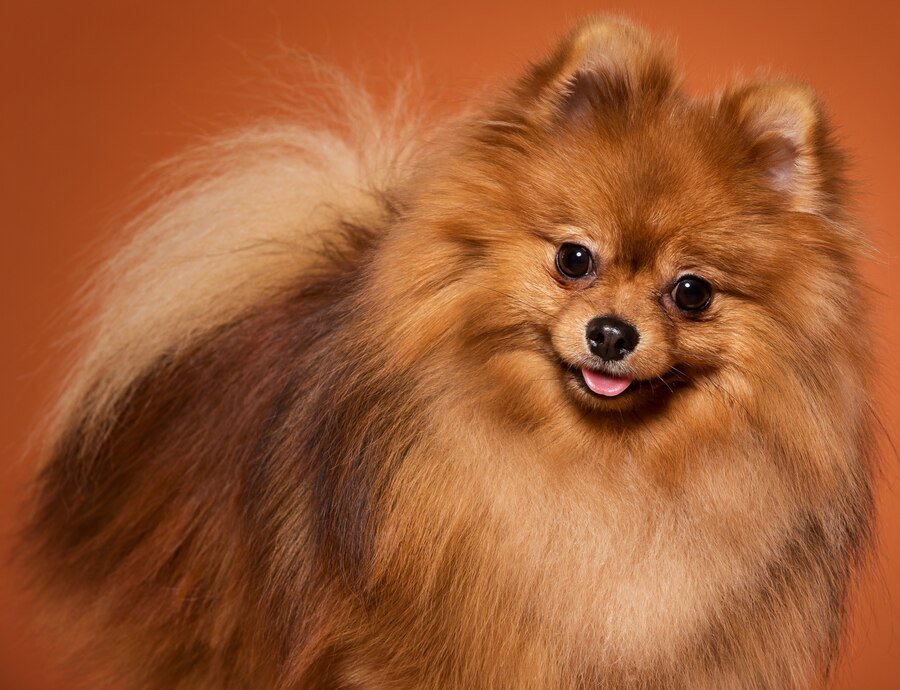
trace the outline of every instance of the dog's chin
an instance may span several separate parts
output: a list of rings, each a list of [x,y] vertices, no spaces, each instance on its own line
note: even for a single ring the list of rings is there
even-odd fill
[[[669,401],[686,382],[685,378],[671,372],[649,379],[633,378],[616,374],[597,368],[584,368],[559,360],[560,369],[566,391],[576,403],[592,411],[601,411],[618,412],[661,407]]]

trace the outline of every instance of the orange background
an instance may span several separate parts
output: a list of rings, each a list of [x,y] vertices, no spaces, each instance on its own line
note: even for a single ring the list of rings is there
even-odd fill
[[[420,65],[426,90],[446,110],[499,75],[510,75],[541,53],[572,20],[591,10],[626,13],[656,32],[676,35],[690,88],[708,88],[735,72],[767,66],[807,79],[821,92],[855,161],[863,220],[880,252],[865,270],[878,292],[876,324],[882,375],[878,393],[884,425],[899,442],[900,402],[896,355],[900,336],[900,192],[896,191],[900,145],[900,11],[896,2],[857,1],[833,8],[814,1],[788,3],[770,0],[712,3],[665,0],[608,5],[560,0],[503,4],[462,0],[444,3],[385,1],[275,2],[235,3],[227,1],[26,0],[0,10],[0,70],[2,90],[0,141],[0,282],[0,519],[0,690],[65,690],[74,686],[52,667],[46,644],[25,632],[30,613],[7,553],[19,519],[29,460],[23,446],[59,378],[67,323],[63,315],[96,250],[137,187],[138,177],[157,161],[180,150],[199,135],[239,123],[264,110],[266,88],[259,82],[260,66],[284,45],[316,54],[341,67],[370,74],[374,89],[382,93],[412,62]],[[900,505],[897,455],[884,440],[885,476],[879,495],[881,515],[879,566],[866,580],[854,607],[852,640],[838,670],[838,688],[900,689]]]

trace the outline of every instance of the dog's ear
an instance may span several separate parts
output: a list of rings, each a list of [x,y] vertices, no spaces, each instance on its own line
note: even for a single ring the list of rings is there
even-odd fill
[[[814,91],[809,86],[784,80],[751,83],[732,89],[723,96],[721,107],[724,115],[736,125],[753,164],[758,168],[772,188],[787,196],[792,207],[797,211],[816,213],[824,212],[834,206],[835,196],[843,191],[842,158],[831,142],[830,128],[821,105]]]
[[[677,80],[671,51],[663,45],[654,42],[644,30],[622,19],[601,17],[588,19],[577,26],[559,45],[549,59],[533,66],[515,87],[516,98],[538,117],[575,121],[589,121],[606,113],[626,111],[630,106],[661,101],[677,89]]]

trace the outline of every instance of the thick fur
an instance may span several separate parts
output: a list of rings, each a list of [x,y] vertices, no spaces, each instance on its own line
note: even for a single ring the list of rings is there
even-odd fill
[[[48,592],[71,607],[70,622],[88,626],[93,653],[139,688],[803,688],[826,678],[840,639],[845,598],[872,523],[866,308],[855,266],[864,246],[847,215],[843,166],[820,106],[809,88],[779,79],[739,83],[710,98],[683,94],[668,50],[625,21],[591,18],[503,93],[437,133],[414,132],[399,116],[380,120],[363,94],[346,92],[357,123],[339,133],[294,126],[261,127],[215,144],[182,163],[174,187],[134,223],[133,238],[97,282],[95,323],[50,435],[28,538]],[[583,325],[608,312],[635,323],[642,341],[621,369],[644,383],[623,399],[596,400],[574,385],[571,371],[588,362]],[[704,276],[715,288],[710,309],[694,318],[679,312],[669,297],[672,281],[686,271]],[[553,262],[558,245],[574,239],[596,252],[596,277],[575,283],[560,279]]]

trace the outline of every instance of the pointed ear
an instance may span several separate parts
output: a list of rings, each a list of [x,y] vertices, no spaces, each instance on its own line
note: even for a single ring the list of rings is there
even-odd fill
[[[549,59],[534,66],[516,87],[516,96],[538,116],[569,120],[589,120],[602,112],[621,111],[639,103],[660,101],[676,91],[677,80],[670,51],[663,46],[653,42],[645,31],[627,21],[616,18],[601,17],[588,19],[577,26],[560,44]]]
[[[831,143],[828,125],[821,104],[812,89],[806,85],[784,81],[771,81],[748,85],[732,90],[723,97],[722,105],[728,117],[735,121],[748,147],[753,163],[758,166],[772,188],[786,195],[794,209],[802,212],[819,213],[827,211],[843,188],[841,155]]]

